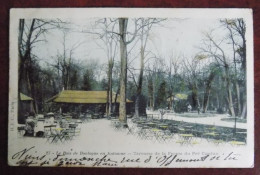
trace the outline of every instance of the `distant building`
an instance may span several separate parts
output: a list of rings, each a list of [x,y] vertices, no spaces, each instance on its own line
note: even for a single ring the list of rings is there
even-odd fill
[[[18,123],[25,123],[25,121],[26,117],[30,114],[29,113],[34,111],[33,106],[33,98],[30,97],[22,93],[19,93],[20,97],[19,109],[18,118]]]
[[[167,99],[168,108],[175,111],[176,112],[181,112],[186,111],[186,102],[188,98],[188,95],[187,94],[183,94],[180,93],[176,94],[168,98]]]

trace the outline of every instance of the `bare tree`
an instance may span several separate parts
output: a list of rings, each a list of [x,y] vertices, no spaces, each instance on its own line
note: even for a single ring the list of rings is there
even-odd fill
[[[210,95],[212,89],[212,85],[214,78],[219,74],[217,73],[221,71],[221,70],[218,65],[216,65],[215,63],[211,63],[207,65],[205,65],[207,74],[205,80],[205,86],[203,102],[203,107],[202,111],[203,113],[207,112],[208,107],[209,103]]]
[[[231,43],[233,51],[233,55],[234,73],[234,78],[235,76],[234,82],[236,90],[237,104],[238,112],[237,112],[239,117],[240,116],[244,118],[246,114],[246,93],[245,95],[246,90],[244,90],[242,94],[242,100],[241,99],[240,91],[239,78],[238,72],[239,70],[239,63],[241,68],[240,69],[243,75],[242,79],[243,79],[241,86],[245,88],[246,89],[245,78],[246,80],[246,41],[245,37],[246,27],[244,22],[243,19],[233,19],[229,20],[227,19],[223,19],[225,20],[220,20],[221,24],[228,30],[228,39],[231,40]],[[242,104],[241,106],[241,100]]]
[[[29,20],[25,19],[20,19],[19,22],[18,48],[19,56],[19,72],[18,89],[19,93],[24,93],[34,98],[33,104],[34,104],[31,110],[37,113],[37,104],[36,95],[34,89],[34,83],[31,77],[32,77],[33,74],[32,69],[32,58],[37,56],[32,53],[32,49],[36,46],[36,43],[40,42],[45,41],[44,37],[43,36],[49,31],[53,29],[62,28],[65,23],[59,20],[51,20],[33,19]],[[22,109],[22,103],[20,103],[19,104],[19,112],[20,114],[20,109]],[[19,98],[19,102],[20,102],[20,95],[18,95]]]
[[[196,56],[191,59],[185,58],[184,56],[182,64],[183,71],[182,73],[184,77],[182,78],[186,81],[190,88],[192,92],[192,96],[194,100],[194,102],[193,107],[197,108],[198,112],[200,112],[200,107],[201,107],[199,99],[199,95],[198,82],[200,71],[200,60],[197,59],[197,56]]]
[[[162,60],[161,56],[155,56],[152,65],[148,64],[145,70],[146,74],[148,92],[149,100],[149,106],[151,110],[154,110],[157,106],[156,107],[156,103],[158,96],[158,94],[157,93],[161,83],[163,82],[164,78],[164,77],[167,73],[164,69],[165,64],[164,63],[163,58]]]
[[[135,106],[135,115],[139,118],[140,98],[142,92],[143,76],[144,72],[145,60],[151,51],[146,53],[146,48],[149,36],[151,30],[153,25],[156,24],[160,23],[160,22],[165,20],[165,19],[147,18],[148,19],[142,18],[138,20],[140,21],[139,22],[138,26],[140,29],[139,37],[140,41],[140,70],[138,78],[136,95]]]
[[[180,62],[180,56],[176,55],[175,56],[172,52],[171,55],[169,57],[169,63],[164,66],[166,66],[166,70],[168,77],[167,75],[168,88],[169,104],[170,110],[173,110],[174,92],[174,89],[177,84],[176,79],[178,72],[180,68],[181,63]]]
[[[97,38],[100,39],[104,45],[104,46],[99,45],[101,49],[103,49],[107,57],[108,65],[107,75],[108,79],[107,96],[107,101],[106,110],[107,116],[111,115],[112,111],[112,101],[113,93],[112,88],[113,70],[115,58],[117,53],[118,45],[118,34],[116,34],[116,29],[115,29],[118,22],[118,20],[109,18],[105,18],[100,20],[96,21],[96,25],[94,25],[99,27],[101,31],[93,32],[95,31],[91,32],[99,37]]]
[[[119,116],[119,120],[123,122],[126,122],[127,118],[126,117],[126,91],[127,73],[127,44],[128,44],[126,40],[127,29],[128,19],[126,18],[120,18],[119,21],[119,25],[120,43],[120,49],[121,67],[120,86],[120,99]]]
[[[232,92],[231,86],[230,67],[228,60],[228,57],[225,52],[221,46],[221,41],[220,44],[215,41],[213,37],[210,33],[205,33],[206,40],[204,42],[205,46],[206,44],[205,48],[199,48],[209,57],[210,57],[214,58],[216,62],[224,68],[226,82],[227,92],[227,98],[229,110],[231,115],[234,116],[235,116],[234,106]]]
[[[72,45],[73,46],[68,46],[68,40],[69,30],[62,30],[62,42],[61,40],[62,48],[62,53],[58,52],[56,58],[54,58],[56,62],[53,66],[57,69],[58,73],[58,74],[61,78],[60,90],[62,89],[66,90],[70,89],[71,86],[70,86],[72,67],[73,65],[75,60],[74,56],[75,50],[81,46],[84,42],[78,42]]]
[[[119,30],[120,44],[120,48],[121,68],[120,87],[120,99],[119,116],[119,120],[123,122],[126,122],[126,92],[127,72],[127,45],[134,41],[137,35],[138,31],[142,30],[145,26],[149,26],[148,29],[150,30],[152,22],[143,21],[144,23],[142,24],[142,18],[136,19],[134,19],[134,32],[129,32],[127,28],[128,24],[128,18],[119,18]],[[143,41],[142,45],[146,44],[148,36],[146,37],[143,36]],[[141,69],[142,70],[140,80],[140,88],[142,85],[143,70]],[[141,25],[138,25],[139,21],[141,21]],[[144,35],[145,31],[144,29],[143,33]],[[143,53],[144,55],[144,47],[143,49]],[[127,38],[130,37],[128,41]],[[145,56],[143,55],[143,60]]]

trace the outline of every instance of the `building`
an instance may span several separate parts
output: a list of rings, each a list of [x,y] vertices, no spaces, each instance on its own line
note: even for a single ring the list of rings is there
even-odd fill
[[[22,93],[19,93],[20,97],[20,102],[18,108],[19,108],[18,112],[19,110],[18,117],[18,123],[22,123],[21,124],[25,123],[25,120],[27,116],[28,116],[30,112],[34,112],[33,105],[33,98],[30,97]]]
[[[175,94],[175,95],[168,98],[167,99],[168,108],[175,111],[176,112],[181,112],[186,111],[187,106],[187,102],[188,96],[187,94],[183,94],[177,93],[179,94]]]
[[[63,90],[58,94],[54,96],[46,101],[49,105],[48,104],[49,107],[48,112],[53,111],[61,110],[62,113],[70,112],[83,113],[81,112],[91,111],[95,113],[105,113],[106,111],[107,99],[107,91],[91,91],[69,90]],[[116,95],[115,93],[112,93],[112,101],[114,105],[113,105],[115,109],[115,113],[118,113],[119,107],[119,103],[120,95]],[[127,105],[127,113],[131,112],[132,105],[133,101],[126,99]]]

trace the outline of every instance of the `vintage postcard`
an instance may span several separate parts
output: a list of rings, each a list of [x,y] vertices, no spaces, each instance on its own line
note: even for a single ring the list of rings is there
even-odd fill
[[[30,9],[10,9],[10,57],[8,161],[9,166],[88,167],[99,167],[190,168],[249,168],[254,166],[254,124],[253,25],[251,9],[183,9],[87,8],[54,8],[50,9],[34,8]]]

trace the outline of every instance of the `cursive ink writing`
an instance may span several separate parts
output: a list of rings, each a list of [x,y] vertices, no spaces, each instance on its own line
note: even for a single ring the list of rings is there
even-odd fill
[[[36,151],[34,146],[20,150],[12,155],[10,159],[15,160],[15,164],[22,166],[44,166],[55,165],[59,167],[64,166],[82,166],[105,167],[130,166],[141,166],[145,164],[152,163],[156,167],[174,167],[174,164],[181,164],[179,163],[192,164],[198,162],[223,161],[235,161],[239,160],[240,155],[235,153],[231,152],[227,154],[203,154],[197,153],[192,155],[186,154],[173,154],[151,155],[153,154],[140,156],[128,154],[130,157],[126,156],[126,154],[116,154],[112,155],[108,154],[91,155],[85,156],[80,155],[76,157],[74,156],[74,152],[66,152],[66,154],[58,151],[55,153],[50,151],[46,151],[44,155]]]
[[[25,152],[26,153],[33,149],[34,148],[36,147],[34,146],[32,146],[32,147],[28,149],[26,148],[21,151],[20,151],[16,153],[12,156],[12,159],[17,159],[15,158],[21,159],[24,154],[25,156]]]

